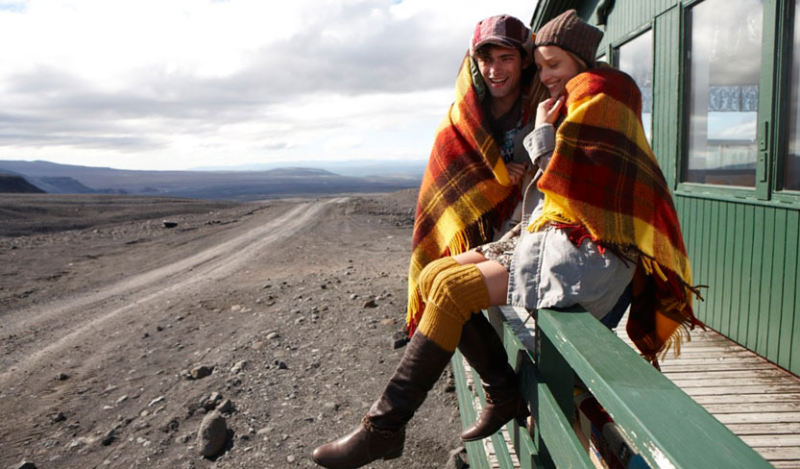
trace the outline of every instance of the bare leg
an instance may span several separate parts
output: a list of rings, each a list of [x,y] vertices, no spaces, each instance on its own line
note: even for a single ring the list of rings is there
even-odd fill
[[[468,251],[461,254],[454,256],[454,260],[461,264],[475,264],[480,271],[489,293],[489,301],[491,306],[505,305],[507,302],[507,297],[509,274],[505,267],[501,264],[493,260],[489,260],[481,253],[474,251]]]

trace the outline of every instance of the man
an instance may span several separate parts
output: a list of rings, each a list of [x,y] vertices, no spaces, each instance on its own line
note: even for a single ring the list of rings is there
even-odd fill
[[[525,411],[514,372],[508,364],[504,348],[480,309],[488,305],[488,293],[480,272],[474,265],[464,266],[463,275],[457,281],[432,285],[426,284],[426,279],[435,276],[430,267],[421,276],[424,267],[437,259],[457,254],[490,241],[504,230],[520,199],[520,185],[526,172],[527,155],[520,144],[544,90],[538,86],[532,94],[532,34],[517,18],[502,15],[485,19],[476,25],[469,52],[462,64],[456,84],[456,100],[438,131],[420,191],[415,221],[409,281],[408,329],[412,337],[396,370],[379,399],[375,402],[354,432],[314,450],[313,459],[322,466],[339,469],[359,467],[377,459],[389,459],[401,456],[405,439],[405,426],[437,380],[457,346],[482,378],[489,402],[476,423],[462,434],[462,440],[471,441],[491,435],[512,418]]]
[[[520,186],[526,172],[529,158],[520,142],[532,128],[532,119],[539,101],[544,99],[546,91],[534,76],[531,32],[521,21],[506,14],[483,19],[476,25],[468,54],[462,63],[456,85],[456,100],[437,132],[430,158],[420,189],[416,213],[409,273],[409,293],[407,319],[409,333],[413,333],[419,323],[424,307],[419,297],[418,278],[423,268],[433,260],[450,255],[455,255],[490,241],[504,233],[519,220]]]

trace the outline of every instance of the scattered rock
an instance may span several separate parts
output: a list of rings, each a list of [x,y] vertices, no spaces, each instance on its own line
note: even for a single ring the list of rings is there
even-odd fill
[[[79,449],[79,448],[83,446],[84,443],[82,439],[75,439],[70,442],[67,446],[68,449],[73,450]]]
[[[410,340],[407,333],[404,331],[396,331],[390,339],[393,349],[398,349],[404,347]]]
[[[380,324],[384,326],[391,326],[395,325],[397,321],[393,318],[387,318],[380,321]]]
[[[37,467],[34,463],[27,461],[22,461],[19,465],[14,468],[17,469],[37,469]]]
[[[169,220],[165,220],[163,221],[162,222],[162,226],[165,228],[173,228],[177,226],[178,224],[178,222]]]
[[[280,335],[276,332],[271,332],[267,334],[266,338],[269,340],[280,338]]]
[[[370,299],[364,303],[363,308],[374,308],[378,306],[375,300],[374,299]]]
[[[445,383],[444,392],[447,393],[452,393],[456,392],[456,383],[454,375],[450,368],[446,373],[445,379]]]
[[[222,413],[232,413],[235,409],[235,407],[233,403],[230,399],[225,399],[221,402],[220,402],[216,409],[218,411]]]
[[[450,451],[447,463],[444,465],[445,469],[468,469],[469,465],[468,456],[465,447],[459,447],[451,451]]]
[[[217,405],[222,399],[222,395],[218,392],[212,392],[210,396],[209,396],[203,401],[202,406],[207,410],[211,410],[217,407]]]
[[[211,375],[213,371],[213,367],[208,366],[204,365],[200,365],[190,370],[190,375],[192,379],[201,379]]]
[[[288,367],[286,363],[282,361],[276,359],[275,364],[278,368],[279,369],[284,370],[288,369]]]
[[[243,370],[247,363],[247,361],[243,360],[234,364],[230,371],[234,374],[237,374]]]
[[[59,411],[55,414],[51,416],[51,422],[56,423],[66,420],[66,417],[64,413]]]
[[[203,420],[198,431],[196,442],[197,450],[200,455],[209,458],[219,455],[224,449],[227,436],[227,425],[223,416],[219,413],[215,411],[208,414]]]
[[[175,432],[179,429],[180,423],[178,419],[176,418],[172,418],[168,423],[161,427],[161,431],[165,433],[170,433]]]
[[[107,432],[102,438],[100,442],[102,446],[108,446],[116,440],[116,428],[113,428]]]
[[[61,372],[56,376],[56,379],[60,381],[64,381],[68,379],[69,379],[69,375],[65,373]]]
[[[274,428],[272,426],[268,426],[260,429],[255,433],[260,436],[267,435],[268,435],[273,432]]]
[[[354,300],[358,298],[358,295],[354,293],[350,295],[350,299],[353,300]]]
[[[128,399],[128,395],[124,395],[120,397],[115,401],[115,404],[118,405],[122,403]]]
[[[339,404],[332,402],[328,402],[323,405],[323,409],[327,411],[334,412],[338,410],[339,408]]]
[[[148,407],[151,407],[155,405],[164,401],[165,401],[165,397],[166,396],[163,395],[159,396],[149,402]]]

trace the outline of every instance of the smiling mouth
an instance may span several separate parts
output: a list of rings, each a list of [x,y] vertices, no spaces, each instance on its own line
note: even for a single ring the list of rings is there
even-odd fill
[[[506,83],[508,79],[509,78],[505,78],[503,79],[491,79],[489,80],[491,85],[494,86],[500,86]]]

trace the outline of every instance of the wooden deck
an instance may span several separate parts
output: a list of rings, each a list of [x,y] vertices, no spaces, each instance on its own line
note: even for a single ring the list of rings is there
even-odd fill
[[[703,331],[696,328],[691,334],[691,341],[682,345],[680,357],[675,358],[670,355],[661,363],[662,373],[777,468],[800,468],[800,378],[780,368],[738,344],[710,329]],[[626,315],[617,330],[617,336],[633,347],[625,332]]]
[[[682,345],[681,354],[677,359],[669,355],[661,364],[663,373],[667,377],[727,427],[777,468],[800,468],[800,378],[778,367],[759,356],[712,330],[696,330],[691,333],[691,341]],[[524,311],[510,308],[501,308],[525,344],[531,343],[534,328],[533,321]],[[626,316],[617,329],[617,335],[632,347],[625,331]],[[485,440],[487,454],[494,454],[490,441]],[[490,458],[489,467],[497,467],[497,463]],[[476,397],[476,409],[481,407]]]

